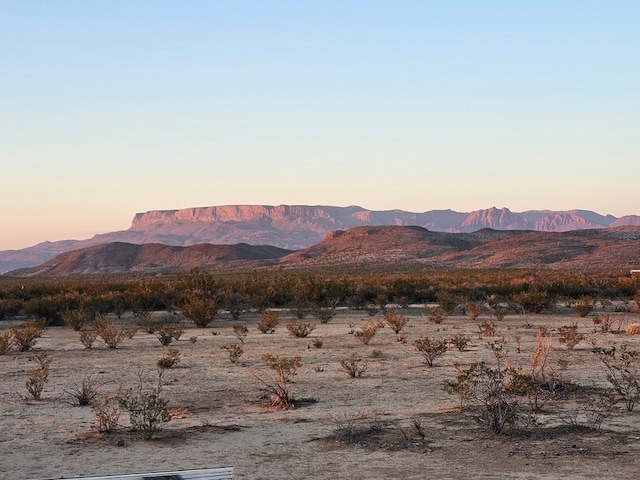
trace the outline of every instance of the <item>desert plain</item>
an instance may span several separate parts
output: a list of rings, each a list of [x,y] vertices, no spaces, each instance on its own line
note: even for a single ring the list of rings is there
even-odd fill
[[[109,349],[98,339],[90,350],[84,347],[77,331],[67,327],[48,327],[29,352],[19,352],[14,348],[0,358],[0,478],[16,480],[165,471],[233,466],[236,479],[460,479],[477,478],[524,479],[637,478],[640,470],[640,406],[629,412],[619,402],[598,426],[589,417],[590,398],[610,387],[602,361],[592,351],[592,341],[601,346],[626,344],[631,350],[640,350],[640,336],[624,334],[626,325],[640,322],[639,313],[614,311],[613,306],[600,307],[582,319],[567,307],[540,314],[509,314],[498,322],[494,337],[480,333],[479,324],[493,318],[487,310],[475,321],[458,311],[438,324],[430,322],[423,305],[397,310],[409,320],[399,336],[386,324],[366,346],[353,334],[372,321],[384,322],[383,315],[369,316],[366,311],[342,309],[326,324],[310,316],[302,320],[316,327],[306,338],[291,337],[285,325],[292,315],[281,310],[280,323],[272,334],[257,331],[258,312],[247,312],[236,321],[223,312],[206,328],[194,328],[175,314],[186,328],[180,339],[164,347],[155,335],[141,329],[114,349]],[[456,379],[457,371],[479,361],[496,362],[490,344],[501,341],[508,364],[525,372],[530,368],[540,326],[546,330],[550,347],[545,361],[546,374],[576,388],[554,392],[542,400],[535,425],[517,425],[497,435],[474,420],[477,413],[470,405],[460,409],[458,397],[443,390],[444,382]],[[149,386],[158,380],[157,361],[171,349],[180,350],[180,363],[162,373],[161,396],[167,399],[171,418],[149,441],[130,429],[126,412],[120,415],[120,427],[109,433],[98,432],[92,407],[72,405],[72,392],[88,377],[99,385],[101,396],[136,387],[141,377]],[[263,356],[269,353],[283,357],[301,356],[301,363],[290,389],[298,401],[295,409],[270,408],[262,383],[270,377]],[[463,351],[451,347],[429,367],[412,342],[424,336],[446,341],[459,333],[470,339]],[[33,355],[45,352],[51,360],[50,375],[39,400],[31,399],[24,384],[34,367]],[[559,342],[559,327],[576,323],[584,338],[572,351]],[[233,364],[223,346],[238,341],[233,325],[247,325],[242,356]],[[359,379],[350,377],[340,363],[355,354],[367,368]],[[618,332],[604,332],[592,319],[607,314]],[[527,411],[527,398],[518,400],[523,411]],[[13,324],[0,322],[0,334]],[[133,316],[120,321],[134,323]]]

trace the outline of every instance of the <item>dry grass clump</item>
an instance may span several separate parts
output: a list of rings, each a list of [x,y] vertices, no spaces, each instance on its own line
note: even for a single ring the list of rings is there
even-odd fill
[[[70,390],[63,391],[71,398],[67,403],[76,406],[91,406],[96,400],[100,392],[101,383],[99,385],[91,375],[84,377],[81,385]]]

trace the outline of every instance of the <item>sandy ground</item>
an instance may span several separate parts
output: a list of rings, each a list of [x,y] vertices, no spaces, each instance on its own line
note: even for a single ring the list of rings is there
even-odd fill
[[[67,328],[49,328],[30,352],[20,353],[13,350],[0,358],[0,477],[4,479],[56,478],[84,475],[163,471],[233,466],[236,479],[361,479],[486,478],[519,479],[638,478],[640,463],[640,413],[617,408],[598,430],[571,426],[568,419],[580,420],[580,404],[572,398],[546,404],[536,429],[495,436],[481,429],[468,410],[459,411],[457,397],[442,390],[444,380],[455,378],[454,361],[464,365],[493,358],[487,344],[497,338],[479,338],[478,325],[488,314],[473,322],[463,315],[448,316],[440,326],[428,322],[423,308],[402,310],[410,319],[403,344],[387,325],[367,346],[349,332],[371,321],[366,312],[342,311],[326,325],[308,317],[317,327],[308,338],[290,338],[284,324],[290,316],[284,312],[275,334],[261,334],[256,328],[257,314],[247,314],[239,320],[251,330],[244,340],[244,355],[233,365],[221,346],[236,341],[230,318],[224,314],[207,329],[187,329],[180,340],[166,348],[151,334],[141,331],[113,351],[98,341],[92,350],[84,349],[77,332]],[[163,374],[163,391],[174,417],[151,441],[129,431],[127,415],[121,416],[122,429],[103,435],[95,430],[92,408],[69,405],[69,392],[88,374],[101,383],[103,395],[136,385],[138,369],[151,381],[156,375],[156,363],[171,347],[181,350],[182,362]],[[592,315],[582,320],[569,311],[546,315],[510,315],[499,323],[497,337],[504,338],[510,362],[527,368],[539,325],[549,326],[554,343],[547,365],[563,378],[584,386],[607,386],[604,369],[585,340],[571,352],[558,342],[556,328],[577,321],[582,333],[593,333]],[[260,378],[266,378],[263,354],[301,355],[302,363],[291,389],[296,398],[307,400],[294,410],[276,411],[263,406]],[[430,369],[412,344],[421,335],[446,338],[461,332],[473,339],[465,351],[450,350]],[[44,351],[52,358],[50,379],[39,402],[28,398],[25,382],[34,365],[32,355]],[[361,378],[350,379],[339,364],[353,353],[360,355],[369,367]],[[598,332],[594,335],[600,345],[613,341],[640,348],[640,337]],[[337,436],[338,428],[352,425],[358,432],[348,441]],[[628,323],[640,321],[638,314],[617,314]],[[422,440],[411,423],[417,419],[426,434]],[[324,341],[320,349],[310,345],[317,339]],[[520,337],[521,353],[516,352],[516,337]]]

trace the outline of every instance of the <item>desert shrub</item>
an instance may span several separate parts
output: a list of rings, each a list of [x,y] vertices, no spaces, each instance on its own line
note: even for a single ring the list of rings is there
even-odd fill
[[[429,367],[433,367],[436,359],[443,355],[448,350],[447,340],[432,340],[427,336],[423,336],[414,341],[415,348],[423,355],[425,362]]]
[[[475,301],[467,301],[465,304],[465,313],[471,320],[475,320],[484,312],[485,306],[483,302]]]
[[[495,303],[497,304],[492,304],[491,303],[490,308],[497,322],[498,321],[502,321],[505,317],[507,312],[507,308],[500,304]]]
[[[304,338],[308,336],[310,332],[316,328],[310,323],[301,322],[296,318],[292,318],[294,319],[289,320],[286,326],[287,330],[289,331],[290,335],[299,338]]]
[[[455,346],[458,351],[464,351],[464,350],[469,343],[471,339],[463,334],[459,333],[450,338],[450,340],[451,344]]]
[[[241,343],[231,343],[223,346],[220,348],[227,351],[229,355],[229,359],[232,363],[236,363],[243,354],[245,352]]]
[[[311,303],[304,301],[296,301],[291,305],[290,311],[297,319],[302,320],[312,312]]]
[[[380,328],[380,322],[375,320],[369,322],[358,330],[354,332],[354,336],[365,345],[368,345],[375,336]]]
[[[258,330],[262,333],[271,333],[275,332],[275,328],[279,322],[279,312],[272,310],[266,309],[261,312],[261,316],[260,320],[257,325]]]
[[[108,348],[112,349],[116,349],[124,339],[128,337],[128,332],[123,328],[105,316],[98,316],[95,320],[96,333],[103,341]]]
[[[559,343],[565,345],[568,350],[573,350],[575,346],[579,343],[584,339],[584,335],[578,332],[578,325],[574,323],[570,325],[564,325],[558,328],[559,337],[558,339]]]
[[[408,319],[398,311],[391,309],[386,309],[384,315],[385,320],[394,333],[398,334],[401,332],[408,322]]]
[[[0,334],[0,355],[4,355],[8,352],[12,345],[12,336],[11,332],[4,332]]]
[[[608,333],[612,331],[612,327],[614,322],[614,317],[610,313],[606,313],[606,314],[594,316],[592,320],[593,324],[600,328],[601,333]]]
[[[83,308],[79,308],[75,309],[70,309],[65,312],[62,316],[64,321],[65,326],[71,327],[74,331],[80,331],[84,327],[92,322],[94,315],[89,311]]]
[[[41,336],[45,328],[43,322],[29,320],[24,322],[18,326],[11,326],[10,331],[13,339],[13,343],[17,346],[20,352],[25,352],[30,350],[35,344],[37,338]]]
[[[64,391],[69,397],[68,403],[75,406],[89,406],[93,404],[99,396],[101,384],[100,384],[91,376],[85,376],[81,385],[70,390],[66,390]]]
[[[571,306],[572,310],[582,318],[586,317],[595,308],[596,302],[593,298],[589,297],[583,297],[575,301]]]
[[[91,349],[98,335],[97,330],[92,328],[82,328],[79,333],[79,337],[81,342],[87,349]]]
[[[151,439],[156,432],[161,429],[163,424],[172,420],[168,410],[168,400],[161,396],[162,378],[162,368],[158,373],[158,379],[155,385],[149,388],[145,384],[142,377],[142,372],[138,372],[139,383],[137,388],[128,390],[118,396],[118,403],[121,409],[129,413],[129,417],[132,429],[142,433],[144,439]]]
[[[528,370],[510,365],[502,348],[502,344],[494,344],[492,348],[497,359],[502,362],[508,375],[508,379],[506,387],[509,393],[520,396],[526,396],[529,404],[529,413],[534,414],[540,411],[545,402],[554,397],[557,388],[569,386],[566,382],[562,382],[558,377],[547,372],[548,356],[552,346],[552,341],[550,337],[545,335],[543,330],[538,330],[536,337],[536,344],[531,356]]]
[[[122,327],[124,338],[130,339],[134,339],[133,338],[138,331],[139,330],[139,326],[134,324],[135,325],[126,325],[122,326]]]
[[[210,273],[200,269],[195,268],[182,278],[182,297],[179,303],[183,316],[194,323],[196,327],[203,328],[207,326],[216,316],[219,310],[219,301],[217,293],[217,288],[215,280]]]
[[[321,338],[315,338],[311,343],[312,346],[317,349],[322,348],[322,347],[324,344]]]
[[[94,426],[98,432],[114,432],[119,426],[119,421],[121,414],[121,407],[118,399],[122,392],[117,393],[104,396],[103,397],[99,396],[90,404],[96,420]]]
[[[495,337],[497,328],[497,324],[493,320],[485,319],[479,326],[479,330],[482,336]]]
[[[244,344],[244,337],[248,336],[249,331],[246,325],[235,325],[234,324],[233,329],[234,334],[240,343]]]
[[[624,402],[627,411],[633,411],[638,400],[640,400],[640,380],[637,363],[640,358],[640,352],[631,349],[625,344],[619,346],[613,345],[606,347],[597,347],[595,344],[592,350],[604,364],[606,369],[606,377],[608,381],[617,395],[620,401]]]
[[[313,310],[313,316],[318,319],[322,323],[328,323],[335,315],[335,308],[319,307]]]
[[[351,378],[360,378],[364,373],[367,370],[368,366],[366,362],[362,362],[362,360],[357,354],[353,354],[347,359],[341,360],[340,365],[347,373]]]
[[[189,339],[190,343],[195,344],[197,342],[198,338],[197,336],[193,336],[189,337]]]
[[[635,323],[630,325],[626,328],[625,333],[628,335],[636,335],[640,334],[640,324]]]
[[[512,299],[514,303],[520,306],[523,312],[536,314],[549,309],[555,305],[556,297],[550,292],[543,290],[532,289],[530,290],[525,290],[513,295]]]
[[[41,353],[33,356],[32,359],[37,365],[37,367],[31,371],[26,383],[26,387],[28,391],[35,400],[40,400],[43,389],[49,378],[51,359],[46,353]]]
[[[168,323],[166,324],[162,324],[157,328],[154,333],[162,345],[166,346],[170,344],[175,340],[178,340],[184,331],[183,327],[181,325],[174,323]]]
[[[436,324],[441,324],[444,319],[450,314],[446,309],[440,306],[431,307],[427,306],[426,308],[428,313],[429,321]]]
[[[271,407],[285,409],[294,407],[294,400],[291,394],[290,387],[293,377],[297,374],[297,370],[301,365],[301,356],[287,357],[282,357],[268,353],[263,356],[268,369],[267,371],[268,379],[264,379],[257,377],[265,386],[268,394],[270,395]]]
[[[181,354],[179,350],[175,349],[170,349],[167,353],[158,360],[157,365],[160,369],[165,369],[172,368],[180,362],[181,358]]]
[[[379,311],[379,309],[378,307],[374,305],[369,305],[371,306],[367,306],[365,309],[367,313],[370,317],[374,317]]]
[[[495,434],[502,433],[508,425],[513,425],[520,417],[519,401],[506,389],[507,377],[506,371],[501,367],[499,361],[496,367],[492,367],[483,362],[477,362],[464,369],[457,367],[458,374],[456,379],[445,382],[445,391],[458,395],[461,405],[469,403],[475,408],[474,418],[480,425]]]

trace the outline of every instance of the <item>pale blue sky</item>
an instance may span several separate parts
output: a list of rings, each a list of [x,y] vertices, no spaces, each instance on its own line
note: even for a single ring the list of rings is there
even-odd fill
[[[228,204],[318,204],[418,211],[449,208],[462,212],[502,205],[513,210],[582,208],[613,215],[640,214],[640,28],[639,1],[271,1],[18,1],[0,0],[0,249],[25,247],[48,239],[87,238],[96,233],[127,228],[135,212]]]

